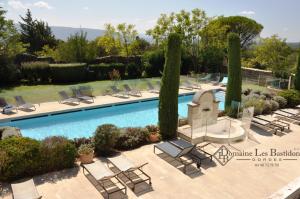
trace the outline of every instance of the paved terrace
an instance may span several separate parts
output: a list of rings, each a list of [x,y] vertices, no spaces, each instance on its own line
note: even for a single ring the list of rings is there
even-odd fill
[[[208,161],[203,163],[200,173],[194,166],[188,167],[188,175],[183,173],[181,165],[177,162],[170,159],[163,154],[157,155],[153,153],[153,145],[147,145],[138,149],[125,152],[124,153],[128,158],[137,164],[148,162],[149,164],[143,169],[152,177],[153,185],[152,190],[149,186],[143,185],[136,188],[136,194],[128,188],[128,198],[158,199],[205,198],[209,199],[214,198],[226,199],[237,198],[242,199],[257,198],[266,198],[293,180],[300,176],[300,159],[296,160],[292,160],[280,161],[278,167],[259,167],[255,166],[255,162],[246,160],[242,161],[234,158],[227,164],[224,167],[215,161],[211,163]],[[46,199],[94,199],[103,198],[103,196],[87,177],[84,176],[80,167],[77,168],[48,174],[34,178],[39,193]],[[252,151],[256,148],[260,151],[268,151],[272,148],[276,148],[278,151],[289,149],[300,151],[300,126],[291,125],[292,132],[278,136],[263,132],[258,129],[252,129],[250,132],[256,140],[261,143],[250,140],[227,146],[232,151],[238,150]],[[5,192],[1,199],[12,199],[8,184]],[[219,146],[215,145],[210,145],[207,149],[212,151],[217,150]],[[119,198],[119,195],[112,195],[112,198]]]
[[[0,114],[0,122],[4,122],[9,121],[15,119],[21,119],[29,117],[33,117],[50,114],[57,113],[67,112],[85,109],[94,108],[116,104],[125,103],[136,101],[146,100],[158,98],[158,94],[152,93],[146,91],[142,91],[142,97],[135,97],[123,98],[108,96],[109,95],[103,96],[96,96],[94,103],[86,103],[82,102],[78,105],[59,104],[58,102],[49,102],[38,104],[36,104],[36,111],[24,111],[20,110],[15,114],[6,115],[4,114]],[[202,89],[217,89],[221,87],[215,86],[208,84],[201,84]],[[197,89],[190,90],[180,89],[179,92],[181,94],[186,94],[193,93],[197,91]],[[26,96],[25,99],[26,101]]]

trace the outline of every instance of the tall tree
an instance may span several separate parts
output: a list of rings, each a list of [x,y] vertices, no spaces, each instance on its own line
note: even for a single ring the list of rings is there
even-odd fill
[[[202,29],[206,26],[210,19],[203,10],[199,9],[194,9],[190,12],[182,10],[178,13],[172,13],[168,15],[166,14],[161,14],[160,18],[157,21],[157,23],[154,28],[147,31],[147,34],[151,36],[155,41],[156,45],[164,44],[169,34],[176,32],[181,34],[182,39],[183,47],[186,52],[192,59],[193,69],[198,72],[199,68],[200,54],[201,52],[199,47],[201,39],[201,33]]]
[[[57,42],[54,35],[53,35],[51,30],[47,23],[46,23],[42,21],[34,20],[32,17],[31,11],[28,9],[26,14],[23,18],[21,15],[21,18],[23,22],[19,22],[21,29],[21,41],[29,46],[27,46],[27,51],[30,53],[36,53],[37,51],[41,51],[44,46],[47,45],[50,47],[52,47],[56,46]]]
[[[227,39],[227,35],[230,33],[235,33],[239,36],[242,48],[246,48],[250,46],[255,38],[260,34],[263,28],[263,26],[255,21],[246,17],[240,16],[233,16],[227,17],[221,16],[217,18],[209,22],[209,23],[204,29],[202,33],[203,38],[203,42],[207,45],[209,43],[213,43],[214,45],[225,46],[226,46]]]
[[[294,85],[296,90],[300,91],[300,49],[299,51],[298,60],[296,70],[295,80]]]
[[[108,55],[118,55],[120,52],[121,48],[121,44],[119,40],[117,38],[116,40],[116,35],[117,35],[115,27],[110,24],[105,24],[105,33],[103,36],[99,37],[96,39],[97,43],[97,45],[100,49],[99,55],[101,56]]]
[[[13,64],[14,59],[16,55],[25,51],[25,49],[23,45],[20,41],[20,36],[15,27],[12,20],[5,19],[5,15],[6,11],[1,7],[0,8],[0,83],[6,83],[14,81],[16,77],[16,72],[17,70]]]
[[[131,24],[122,23],[117,26],[119,40],[122,42],[120,42],[124,47],[126,54],[127,58],[129,55],[129,45],[135,40],[137,35],[137,31],[134,28],[135,26]]]
[[[261,42],[254,46],[253,45],[252,55],[251,57],[244,61],[248,63],[252,63],[252,67],[258,67],[261,69],[266,69],[271,70],[277,75],[282,76],[286,76],[290,74],[294,68],[295,67],[290,67],[295,65],[296,61],[296,57],[293,55],[293,51],[288,45],[284,39],[280,39],[277,35],[270,36],[272,37],[262,39]]]
[[[232,101],[241,102],[242,83],[241,68],[241,59],[240,50],[241,52],[240,40],[239,35],[235,33],[230,33],[228,36],[228,83],[226,92],[225,105],[225,110],[228,114],[232,111],[231,106]]]
[[[175,33],[171,33],[168,38],[167,47],[165,57],[165,64],[162,78],[161,87],[159,98],[159,122],[160,132],[164,140],[165,139],[170,139],[176,137],[177,126],[178,122],[178,102],[179,80],[180,75],[181,55],[181,39],[179,34]]]

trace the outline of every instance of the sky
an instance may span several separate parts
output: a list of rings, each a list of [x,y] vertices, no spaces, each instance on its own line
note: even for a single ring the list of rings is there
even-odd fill
[[[46,21],[52,26],[59,26],[103,29],[105,23],[119,24],[124,22],[134,24],[139,32],[143,33],[154,26],[161,13],[166,13],[177,12],[183,9],[189,11],[195,8],[199,8],[205,10],[208,16],[212,17],[222,15],[226,16],[239,15],[246,16],[255,20],[265,26],[260,36],[267,37],[276,34],[290,42],[300,42],[300,28],[299,24],[300,14],[299,10],[300,4],[300,0],[206,0],[0,0],[0,6],[4,7],[7,11],[7,18],[12,19],[17,23],[20,19],[20,15],[23,15],[28,7],[32,11],[33,17]]]

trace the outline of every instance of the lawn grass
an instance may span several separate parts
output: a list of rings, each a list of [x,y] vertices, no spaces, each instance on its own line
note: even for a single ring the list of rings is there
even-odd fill
[[[64,90],[71,94],[70,87],[72,86],[87,85],[93,87],[93,94],[96,96],[103,95],[108,88],[116,82],[108,80],[106,81],[96,81],[84,83],[80,83],[64,85],[37,85],[29,86],[25,85],[8,88],[0,88],[0,97],[4,97],[9,103],[14,103],[14,96],[19,95],[23,96],[26,101],[33,103],[39,103],[59,100],[58,91]],[[150,80],[154,84],[161,79],[157,78],[149,78],[147,79],[124,80],[118,81],[117,86],[121,89],[123,84],[129,84],[130,86],[138,88],[142,90],[146,90],[147,86],[146,82]]]
[[[114,84],[114,82],[109,80],[104,81],[96,81],[84,83],[80,83],[64,85],[36,85],[30,86],[24,85],[8,88],[0,88],[0,97],[4,97],[9,103],[14,103],[14,96],[19,95],[23,96],[26,101],[33,103],[39,103],[59,100],[58,91],[65,90],[71,94],[70,87],[72,86],[87,85],[93,87],[93,94],[96,96],[103,95],[110,86]],[[147,86],[146,82],[151,81],[155,86],[157,81],[160,81],[160,78],[144,78],[146,79],[124,80],[120,81],[116,84],[121,89],[123,84],[128,84],[133,87],[135,87],[141,90],[146,90]],[[242,88],[245,89],[250,88],[253,90],[267,91],[267,87],[260,86],[247,82],[243,82]]]

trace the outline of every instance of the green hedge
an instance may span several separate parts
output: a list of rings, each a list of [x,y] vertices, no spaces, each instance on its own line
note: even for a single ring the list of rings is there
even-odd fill
[[[34,62],[27,62],[21,63],[21,70],[22,78],[32,83],[38,82],[48,82],[50,78],[50,70],[49,63],[47,62],[38,61]]]
[[[300,91],[294,90],[285,90],[280,92],[279,91],[279,96],[280,96],[286,99],[287,100],[287,104],[286,106],[290,108],[293,108],[297,106],[298,105],[300,105]]]
[[[88,79],[91,80],[105,80],[109,79],[109,73],[113,71],[113,69],[118,70],[120,74],[122,79],[124,79],[126,70],[126,65],[121,63],[111,63],[109,64],[103,63],[99,64],[95,64],[89,65]]]
[[[32,176],[63,169],[73,167],[75,160],[77,152],[75,146],[70,141],[65,138],[61,137],[55,137],[47,138],[42,141],[38,141],[33,139],[22,137],[11,137],[0,141],[0,181],[11,181],[26,177],[32,177]]]
[[[77,82],[81,82],[86,80],[87,78],[87,65],[84,63],[70,63],[68,64],[50,64],[50,68],[51,72],[52,80],[54,83],[62,83]]]

